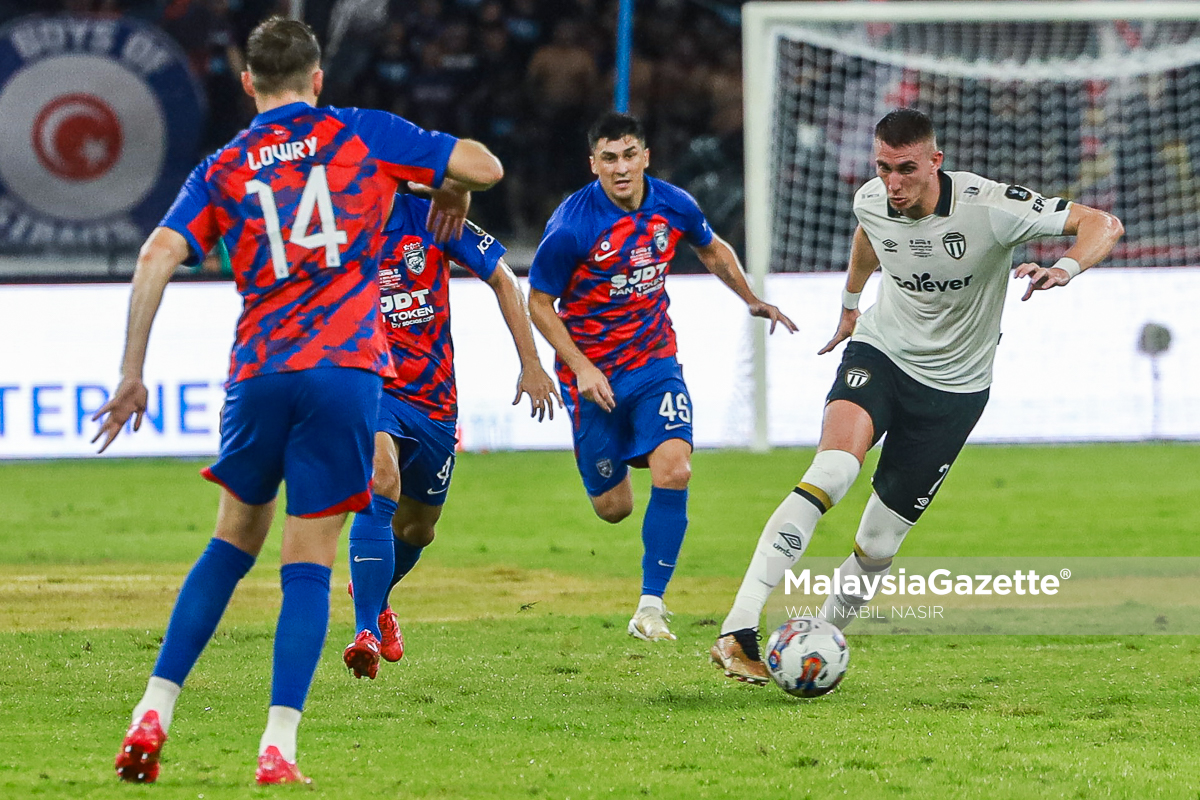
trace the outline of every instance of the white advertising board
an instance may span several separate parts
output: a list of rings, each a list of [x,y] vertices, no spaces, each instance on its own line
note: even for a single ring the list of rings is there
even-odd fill
[[[979,442],[1117,440],[1200,437],[1200,268],[1151,270],[1095,270],[1065,289],[1039,293],[1027,303],[1018,302],[1025,282],[1012,281],[990,404],[972,438]],[[73,457],[94,453],[92,415],[116,385],[130,288],[126,285],[0,287],[0,458]],[[215,454],[228,353],[241,302],[230,283],[170,285],[155,323],[145,370],[151,409],[139,433],[122,436],[109,451],[116,456]],[[695,436],[698,447],[745,446],[753,432],[750,342],[751,321],[740,301],[713,276],[674,276],[668,282],[682,362],[695,408]],[[461,444],[471,450],[571,447],[570,428],[564,412],[541,424],[529,418],[528,401],[512,406],[518,362],[490,288],[475,279],[461,279],[452,283],[453,325],[459,381]],[[778,330],[768,346],[769,439],[775,445],[808,445],[817,440],[824,397],[834,376],[840,352],[816,356],[835,328],[843,275],[837,274],[771,275],[768,296],[801,326],[794,336]],[[1170,350],[1158,358],[1156,391],[1151,360],[1137,351],[1138,333],[1147,321],[1166,325],[1173,333]],[[553,364],[548,345],[537,339],[547,370]],[[864,297],[869,302],[879,278],[873,278]]]

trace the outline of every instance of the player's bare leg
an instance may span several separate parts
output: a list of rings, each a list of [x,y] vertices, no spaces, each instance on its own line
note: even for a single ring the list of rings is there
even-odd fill
[[[212,635],[237,584],[253,564],[265,541],[274,514],[275,502],[253,506],[243,503],[227,490],[222,490],[213,540],[191,571],[179,594],[155,668],[142,699],[134,709],[132,722],[115,761],[116,774],[123,780],[133,782],[155,782],[159,771],[159,757],[172,721],[174,708],[184,680]]]
[[[676,639],[667,624],[668,612],[663,603],[663,596],[674,571],[687,526],[687,489],[691,474],[690,458],[692,450],[690,443],[681,439],[670,439],[657,446],[647,458],[652,480],[652,488],[642,528],[644,548],[642,593],[636,611],[628,624],[628,632],[639,639],[651,641]]]
[[[632,514],[634,500],[630,477],[627,475],[621,483],[598,496],[590,497],[595,512],[599,518],[612,524],[619,523]]]
[[[781,503],[766,524],[733,605],[721,628],[721,635],[710,650],[711,659],[729,677],[756,684],[766,684],[768,676],[759,651],[757,631],[763,609],[771,593],[804,552],[822,515],[843,498],[856,478],[866,453],[873,443],[874,427],[870,415],[861,407],[848,401],[835,400],[826,405],[818,452],[796,489]]]
[[[390,433],[380,431],[375,434],[373,462],[372,501],[370,508],[356,514],[350,532],[350,588],[355,610],[355,640],[344,649],[343,661],[355,677],[374,679],[381,655],[391,661],[399,660],[399,656],[392,658],[397,648],[395,637],[395,617],[385,603],[395,566],[392,532],[401,483],[398,446]],[[384,631],[385,626],[393,634],[389,637]]]
[[[272,699],[266,728],[260,742],[257,781],[261,784],[307,782],[296,767],[296,738],[302,711],[324,643],[329,620],[329,589],[331,570],[336,555],[338,539],[347,517],[345,513],[309,519],[289,515],[285,520],[281,556],[281,579],[283,599],[275,636]]]

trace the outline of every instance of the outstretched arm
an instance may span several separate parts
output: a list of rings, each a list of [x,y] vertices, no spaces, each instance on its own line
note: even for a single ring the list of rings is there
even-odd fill
[[[612,411],[615,407],[615,397],[606,376],[580,351],[554,309],[555,298],[550,294],[531,288],[529,296],[529,311],[533,323],[555,350],[562,361],[576,375],[576,385],[581,395],[586,399],[597,404],[606,411]]]
[[[831,340],[817,354],[827,353],[853,334],[855,325],[861,313],[858,309],[858,299],[870,276],[879,266],[879,259],[862,227],[858,226],[854,234],[846,285],[843,295],[842,311],[837,330]]]
[[[1075,275],[1093,266],[1106,257],[1124,232],[1123,225],[1117,217],[1106,212],[1073,202],[1062,234],[1076,236],[1075,241],[1060,260],[1049,268],[1044,268],[1034,263],[1022,263],[1015,272],[1017,278],[1030,277],[1030,282],[1022,301],[1029,300],[1034,291],[1048,289],[1068,283]]]
[[[793,334],[797,329],[796,325],[775,306],[764,302],[755,295],[747,280],[736,254],[730,245],[719,236],[714,235],[710,243],[702,247],[692,247],[708,271],[718,277],[738,295],[747,304],[750,315],[771,320],[770,332],[773,333],[777,324],[781,323]]]
[[[494,291],[501,311],[514,342],[521,364],[521,371],[518,378],[517,391],[512,405],[518,405],[523,394],[528,394],[531,402],[531,417],[536,416],[540,423],[547,415],[553,420],[554,408],[553,399],[557,399],[559,406],[563,404],[553,381],[544,371],[536,350],[526,304],[519,283],[505,261],[501,259],[486,282]]]
[[[135,415],[134,430],[139,430],[147,404],[147,390],[143,383],[143,370],[150,331],[167,283],[174,272],[189,254],[185,238],[175,230],[160,227],[155,229],[140,250],[133,279],[125,348],[121,370],[121,380],[114,396],[92,416],[93,422],[105,417],[93,443],[104,437],[99,452],[103,452],[118,435],[129,418]]]

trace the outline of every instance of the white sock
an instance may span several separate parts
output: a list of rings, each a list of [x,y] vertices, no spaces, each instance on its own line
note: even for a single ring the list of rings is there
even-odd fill
[[[830,622],[842,630],[857,618],[859,611],[869,603],[874,594],[867,594],[856,596],[834,591],[827,598],[818,616]],[[877,571],[864,570],[861,561],[853,552],[838,569],[843,577],[850,575],[869,578],[872,582],[890,573],[890,564]]]
[[[164,733],[168,731],[172,720],[174,707],[181,691],[180,685],[159,677],[151,676],[142,699],[134,708],[132,719],[133,723],[137,723],[146,712],[152,710],[157,712]]]
[[[765,526],[734,603],[721,628],[721,635],[747,628],[758,628],[762,610],[771,593],[783,578],[785,571],[796,563],[806,548],[821,514],[811,502],[792,492],[778,507]]]
[[[823,513],[842,499],[858,475],[861,465],[853,454],[844,451],[831,450],[819,452],[797,488],[806,494],[790,493],[778,507],[766,524],[733,605],[721,628],[722,636],[741,629],[758,627],[763,609],[771,593],[782,580],[785,572],[802,556]]]
[[[298,726],[302,715],[302,711],[286,706],[273,705],[269,707],[268,722],[260,742],[259,755],[263,754],[271,746],[277,747],[282,755],[287,761],[295,763],[296,759]]]
[[[642,594],[638,604],[638,609],[649,607],[653,608],[659,611],[664,611],[664,605],[662,597]]]
[[[295,765],[296,759],[296,732],[300,727],[300,711],[285,705],[272,705],[266,714],[266,729],[263,733],[263,739],[258,742],[258,752],[259,756],[266,752],[266,748],[273,745],[280,748],[280,754]]]

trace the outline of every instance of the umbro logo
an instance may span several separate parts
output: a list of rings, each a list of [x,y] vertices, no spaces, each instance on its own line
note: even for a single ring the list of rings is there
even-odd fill
[[[789,547],[796,549],[801,549],[804,545],[803,538],[796,534],[784,531],[780,531],[779,536],[786,542]]]
[[[890,239],[886,239],[881,242],[884,246],[886,252],[894,253],[897,252],[898,243]]]

